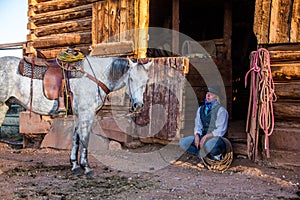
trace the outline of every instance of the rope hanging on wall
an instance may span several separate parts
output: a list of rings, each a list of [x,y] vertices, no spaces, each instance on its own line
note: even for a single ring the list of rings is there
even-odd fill
[[[245,80],[245,87],[247,87],[247,79],[250,72],[251,72],[252,95],[251,93],[252,99],[252,116],[258,119],[259,126],[263,131],[265,135],[265,147],[267,158],[271,157],[270,156],[269,147],[269,138],[272,134],[274,129],[274,119],[273,104],[277,99],[275,92],[275,88],[273,80],[272,75],[270,64],[270,55],[267,49],[261,48],[255,52],[253,60],[253,65],[251,69],[246,73]]]

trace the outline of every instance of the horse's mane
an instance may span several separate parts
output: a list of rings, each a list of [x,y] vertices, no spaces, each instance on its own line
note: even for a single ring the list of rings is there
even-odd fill
[[[114,82],[118,80],[128,71],[129,67],[129,63],[127,59],[123,58],[115,58],[117,59],[113,60],[111,68],[109,74],[108,79],[112,82]]]

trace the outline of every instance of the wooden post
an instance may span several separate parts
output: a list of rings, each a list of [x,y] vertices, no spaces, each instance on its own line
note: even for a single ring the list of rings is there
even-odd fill
[[[231,2],[230,0],[226,0],[224,3],[224,31],[223,36],[224,34],[224,39],[226,54],[226,60],[230,61],[231,59],[231,47],[232,25],[232,7]]]
[[[179,25],[180,21],[179,16],[179,0],[173,0],[172,5],[172,38],[172,50],[173,54],[179,54]]]
[[[138,33],[137,50],[137,54],[138,58],[145,58],[146,56],[148,44],[148,35],[149,17],[149,0],[138,0],[137,2],[138,4],[137,9],[138,7],[137,13],[138,19],[139,17],[138,24]]]

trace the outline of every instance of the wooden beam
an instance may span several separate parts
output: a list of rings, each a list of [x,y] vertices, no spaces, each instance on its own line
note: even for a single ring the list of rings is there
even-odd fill
[[[180,54],[179,49],[179,37],[180,23],[179,18],[180,20],[180,14],[179,9],[180,5],[179,0],[173,0],[172,3],[172,37],[172,50],[173,54],[178,55]]]
[[[300,50],[295,50],[293,51],[269,51],[271,60],[272,62],[277,61],[281,62],[287,60],[300,60]]]
[[[269,23],[271,8],[271,0],[258,0],[256,1],[255,2],[255,9],[254,24],[253,29],[254,33],[256,36],[258,44],[265,44],[269,42]]]
[[[37,14],[41,13],[45,13],[59,10],[63,10],[73,8],[84,5],[91,4],[100,0],[87,0],[81,1],[83,0],[63,0],[65,1],[57,0],[53,0],[51,1],[43,2],[36,4],[33,8],[34,12]]]
[[[79,44],[91,44],[91,32],[85,32],[83,33],[71,33],[59,34],[43,37],[37,38],[37,39],[33,41],[33,44],[34,48],[38,49],[39,48],[58,47],[63,46],[67,46]]]
[[[128,41],[126,42],[121,42],[105,43],[95,44],[97,45],[93,46],[93,49],[90,55],[93,56],[98,56],[117,55],[129,55],[133,54],[133,43],[132,41]]]
[[[22,45],[27,43],[25,42],[19,42],[15,43],[12,43],[0,44],[0,48],[12,48],[10,47],[24,46]]]
[[[272,9],[270,17],[269,41],[270,44],[275,43],[288,43],[289,41],[289,20],[290,12],[293,12],[290,9],[291,0],[272,0],[271,3],[271,9]]]
[[[283,99],[300,99],[300,89],[299,91],[300,85],[300,81],[292,81],[294,82],[276,83],[275,84],[275,92],[278,98]]]
[[[86,17],[84,18],[76,19],[74,20],[57,23],[52,24],[43,26],[35,27],[34,31],[33,31],[36,36],[39,37],[56,34],[59,34],[71,32],[90,32],[91,28],[91,17]]]
[[[298,0],[299,1],[294,1],[292,12],[291,26],[290,37],[290,42],[300,42],[300,25],[299,21],[300,17],[300,1]]]
[[[224,31],[223,35],[224,37],[224,41],[226,52],[226,60],[231,61],[231,48],[232,38],[231,40],[232,32],[232,6],[230,1],[228,0],[226,0],[224,3]]]
[[[300,108],[299,104],[300,102],[296,100],[293,102],[294,101],[277,100],[273,105],[274,111],[274,115],[276,120],[288,120],[299,121],[300,117]]]
[[[79,6],[75,8],[62,10],[54,11],[53,11],[49,13],[33,14],[35,13],[28,13],[29,21],[30,22],[34,23],[37,26],[41,24],[46,24],[59,22],[73,19],[77,19],[82,18],[88,16],[92,16],[92,5],[88,4],[88,5]]]
[[[137,53],[137,57],[140,58],[145,58],[146,56],[148,45],[148,35],[149,17],[149,0],[139,0],[138,3],[138,14],[137,16],[139,20],[138,21],[138,34]]]

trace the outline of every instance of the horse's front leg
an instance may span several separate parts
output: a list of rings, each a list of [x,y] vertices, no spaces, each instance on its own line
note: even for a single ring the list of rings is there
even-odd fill
[[[92,128],[93,120],[84,120],[86,121],[81,121],[79,122],[80,136],[80,166],[84,169],[84,173],[87,175],[91,175],[91,169],[88,163],[88,150],[89,136],[92,130]]]
[[[75,130],[73,134],[73,140],[71,153],[70,157],[70,161],[72,165],[72,171],[74,174],[78,174],[80,171],[80,166],[78,164],[78,158],[79,142],[80,139],[79,138],[78,128],[76,124]]]

